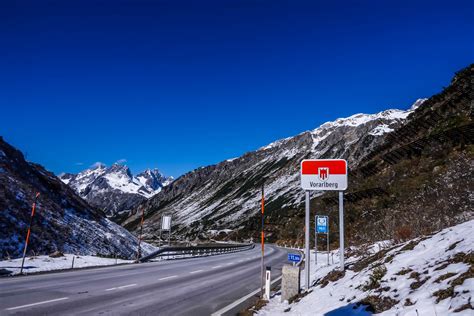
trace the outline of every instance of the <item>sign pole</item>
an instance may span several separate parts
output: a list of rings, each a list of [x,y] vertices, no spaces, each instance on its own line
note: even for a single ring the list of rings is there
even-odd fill
[[[262,192],[261,201],[261,297],[265,296],[264,295],[264,284],[265,280],[264,263],[264,187],[262,184],[262,189],[261,194]]]
[[[329,246],[330,242],[329,237],[330,236],[329,231],[329,219],[328,217],[327,225],[328,229],[327,234],[327,263],[328,267],[330,263],[329,261],[330,251]]]
[[[343,191],[339,191],[339,217],[340,245],[340,270],[344,272],[344,224],[343,203]]]
[[[305,191],[306,196],[305,201],[306,199],[305,220],[305,273],[305,277],[306,291],[309,291],[310,277],[310,236],[309,232],[310,228],[310,199],[309,190]]]
[[[317,266],[317,227],[315,227],[315,269]],[[316,220],[317,222],[317,218],[315,216],[315,222],[317,226]]]
[[[330,253],[329,246],[329,233],[328,231],[327,238],[327,263],[328,267],[330,263],[329,260]]]
[[[140,232],[138,241],[137,256],[137,262],[139,262],[141,254],[141,242],[143,229],[144,215],[144,207],[142,207],[141,221],[140,226]]]

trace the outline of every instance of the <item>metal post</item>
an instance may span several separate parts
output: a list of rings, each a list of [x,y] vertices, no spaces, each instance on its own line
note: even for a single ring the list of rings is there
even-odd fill
[[[317,231],[315,227],[315,267],[317,267]],[[316,224],[316,217],[315,219],[315,226]]]
[[[330,254],[329,243],[330,245],[329,238],[329,227],[328,225],[327,241],[327,263],[328,267],[330,265],[330,261],[329,258]],[[328,223],[329,225],[329,222]]]
[[[309,235],[310,227],[310,195],[308,190],[307,189],[305,193],[306,195],[306,199],[305,197],[306,202],[305,217],[305,261],[306,259],[305,266],[305,277],[306,291],[310,290],[309,289],[310,280],[310,233]]]
[[[261,194],[262,194],[261,199],[261,296],[263,299],[264,292],[263,294],[264,288],[265,277],[264,266],[264,185],[262,185],[262,189]]]
[[[160,229],[159,242],[158,247],[161,248],[162,242],[162,228],[161,226],[163,225],[160,225]]]
[[[21,275],[23,270],[24,266],[24,263],[28,246],[31,229],[32,224],[34,215],[35,213],[37,198],[38,198],[40,194],[38,191],[35,196],[33,205],[32,206],[32,210],[26,238],[25,243],[23,254],[22,262],[20,272]]]
[[[137,257],[136,261],[139,262],[141,254],[141,243],[143,227],[144,217],[144,207],[142,207],[142,213],[141,218],[140,231],[138,243],[137,253]]]
[[[170,224],[170,228],[168,232],[169,236],[168,234],[168,246],[170,246],[170,238],[172,231],[171,230],[171,226]]]
[[[339,227],[340,233],[339,231],[340,239],[340,267],[341,271],[344,271],[344,224],[343,203],[343,191],[339,191]]]

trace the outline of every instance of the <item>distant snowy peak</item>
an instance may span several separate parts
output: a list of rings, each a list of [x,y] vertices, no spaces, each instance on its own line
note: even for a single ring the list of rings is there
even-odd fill
[[[162,187],[166,186],[172,182],[173,178],[164,176],[159,170],[155,168],[156,169],[148,169],[137,175],[136,177],[141,184],[150,190],[154,191],[159,190],[161,190]]]
[[[173,177],[167,177],[160,173],[158,169],[148,169],[134,177],[127,165],[116,163],[107,168],[104,164],[97,164],[90,168],[80,172],[76,175],[68,173],[62,173],[59,177],[62,181],[70,186],[80,194],[84,196],[92,191],[101,190],[118,190],[125,193],[138,194],[144,197],[148,198],[159,192],[161,188],[172,182]]]

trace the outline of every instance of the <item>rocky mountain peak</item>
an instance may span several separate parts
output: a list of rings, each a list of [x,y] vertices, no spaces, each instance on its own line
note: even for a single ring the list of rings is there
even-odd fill
[[[115,163],[109,167],[101,163],[96,163],[88,169],[82,171],[76,175],[69,173],[63,173],[59,177],[63,182],[67,184],[77,192],[92,205],[100,208],[113,218],[117,215],[129,210],[142,201],[147,199],[160,192],[162,188],[169,184],[174,179],[165,176],[157,169],[147,169],[134,177],[129,167],[120,163]]]

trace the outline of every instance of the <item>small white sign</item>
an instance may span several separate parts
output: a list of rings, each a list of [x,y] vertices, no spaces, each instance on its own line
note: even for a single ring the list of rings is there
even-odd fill
[[[171,216],[162,216],[161,229],[164,230],[168,230],[168,232],[171,228]]]

